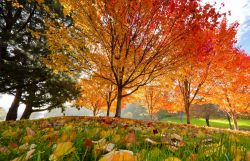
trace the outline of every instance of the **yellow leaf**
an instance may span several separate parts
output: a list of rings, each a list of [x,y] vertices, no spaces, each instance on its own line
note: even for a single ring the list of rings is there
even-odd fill
[[[118,134],[117,134],[112,137],[114,138],[112,138],[115,143],[116,143],[120,142],[121,138],[122,137]]]
[[[250,151],[247,151],[246,157],[246,161],[250,161]]]
[[[52,155],[51,155],[49,159],[54,161],[59,159],[60,157],[68,154],[75,151],[75,147],[74,149],[73,144],[72,142],[65,142],[57,144],[56,148]]]
[[[168,157],[168,158],[164,160],[166,161],[181,161],[179,158],[175,157]]]
[[[103,156],[99,161],[135,161],[136,159],[136,157],[134,156],[132,151],[124,150],[120,150],[118,151],[112,151],[109,153]]]
[[[104,131],[104,130],[100,132],[100,134],[101,138],[105,138],[109,136],[110,135],[110,131]]]
[[[241,161],[243,158],[244,153],[243,150],[245,150],[240,148],[240,147],[231,146],[231,151],[234,155],[234,157],[233,161]]]

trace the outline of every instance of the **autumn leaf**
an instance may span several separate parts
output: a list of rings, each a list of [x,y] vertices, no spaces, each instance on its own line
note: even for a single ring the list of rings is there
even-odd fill
[[[250,161],[250,151],[247,151],[246,157],[246,161]]]
[[[105,150],[108,152],[110,152],[114,149],[115,145],[116,144],[111,143],[107,143],[109,144],[105,145]]]
[[[126,143],[134,143],[136,140],[136,136],[134,132],[130,132],[132,133],[129,133],[125,136],[124,141]]]
[[[56,148],[54,152],[50,155],[49,160],[55,161],[59,159],[61,157],[71,153],[75,151],[75,147],[73,147],[73,143],[71,142],[65,142],[61,143],[58,143],[56,146]]]
[[[26,128],[27,136],[34,136],[35,134],[35,132],[30,128],[28,127]]]
[[[179,158],[175,157],[168,157],[168,158],[163,161],[181,161]]]
[[[90,139],[85,139],[84,143],[84,147],[88,148],[92,146],[93,145],[93,141]]]
[[[7,147],[3,146],[4,147],[0,147],[0,155],[1,153],[4,154],[9,154],[10,152],[10,151]]]
[[[136,159],[136,157],[134,156],[132,151],[124,150],[121,150],[117,151],[112,151],[102,157],[99,161],[135,161]]]

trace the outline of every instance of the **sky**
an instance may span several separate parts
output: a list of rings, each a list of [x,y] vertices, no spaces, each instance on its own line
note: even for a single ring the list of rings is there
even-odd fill
[[[239,47],[244,50],[250,55],[250,0],[202,0],[204,3],[208,2],[212,4],[217,3],[217,8],[219,8],[224,1],[225,6],[223,8],[222,12],[231,11],[231,16],[228,17],[229,24],[237,21],[240,25],[239,25],[237,37],[238,42],[237,43],[237,47]],[[5,111],[7,111],[13,99],[13,96],[3,95],[1,96],[0,97],[0,107],[3,107]],[[20,116],[24,109],[24,105],[21,105],[18,112],[19,116]]]
[[[204,2],[208,2],[212,4],[217,3],[217,7],[218,9],[223,2],[225,5],[222,10],[222,12],[231,11],[231,16],[228,16],[228,22],[231,23],[238,21],[239,25],[237,37],[237,47],[238,47],[244,50],[250,55],[250,0],[204,0]]]

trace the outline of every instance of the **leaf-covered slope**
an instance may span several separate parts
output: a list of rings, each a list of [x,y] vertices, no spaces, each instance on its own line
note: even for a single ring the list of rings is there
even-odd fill
[[[15,161],[26,160],[85,160],[89,161],[96,160],[114,160],[135,161],[144,160],[154,161],[175,160],[233,160],[237,161],[250,159],[250,140],[249,142],[250,133],[246,132],[233,131],[210,128],[181,125],[161,123],[159,122],[147,122],[134,120],[99,117],[59,117],[53,118],[27,121],[5,122],[0,122],[0,160],[11,160],[15,159]]]

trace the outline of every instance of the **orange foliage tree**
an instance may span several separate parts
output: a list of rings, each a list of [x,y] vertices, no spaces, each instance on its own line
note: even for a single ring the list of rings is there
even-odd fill
[[[173,79],[175,83],[174,89],[177,96],[182,96],[182,102],[187,118],[187,124],[190,124],[190,114],[189,110],[192,103],[200,103],[208,91],[211,90],[211,82],[216,76],[214,69],[216,69],[218,64],[221,60],[221,53],[225,52],[229,48],[231,48],[234,43],[235,36],[237,24],[233,24],[231,27],[227,28],[226,19],[224,18],[220,25],[212,30],[204,28],[195,34],[190,36],[181,43],[180,44],[180,52],[186,52],[186,62],[176,71],[174,73]]]
[[[141,105],[141,106],[146,108],[152,122],[153,119],[153,116],[161,109],[165,108],[166,105],[167,107],[167,98],[166,91],[163,90],[165,89],[159,86],[149,85],[143,87],[135,93],[132,99],[135,101],[132,101],[136,104]]]
[[[250,113],[250,74],[249,76],[250,70],[250,57],[244,53],[244,52],[234,48],[231,52],[231,57],[228,52],[223,61],[222,59],[216,70],[218,75],[213,81],[214,86],[212,90],[210,90],[210,94],[208,97],[210,101],[217,104],[224,110],[229,114],[233,121],[234,129],[238,130],[237,117],[237,113]]]
[[[51,49],[53,52],[50,57],[46,57],[45,63],[52,67],[57,65],[56,70],[67,70],[69,66],[78,69],[82,69],[101,78],[109,81],[116,86],[117,92],[117,103],[115,116],[120,118],[121,110],[122,98],[130,95],[143,86],[149,83],[164,72],[177,65],[182,56],[179,52],[173,52],[175,44],[180,40],[188,35],[190,31],[199,29],[202,23],[209,27],[217,24],[217,20],[220,15],[216,13],[214,8],[209,4],[202,6],[198,0],[189,1],[183,0],[172,1],[158,0],[137,0],[133,1],[127,0],[123,1],[109,0],[111,1],[102,0],[98,1],[86,0],[60,0],[64,8],[65,14],[72,17],[74,23],[64,23],[59,26],[50,25],[50,30],[47,35]],[[106,73],[112,73],[107,75]]]
[[[111,108],[117,96],[114,85],[110,84],[110,82],[104,80],[97,77],[91,77],[93,78],[85,79],[81,79],[78,84],[81,90],[81,96],[75,101],[75,105],[78,107],[85,107],[93,111],[93,115],[95,116],[106,108],[107,116],[111,115],[110,114]]]

